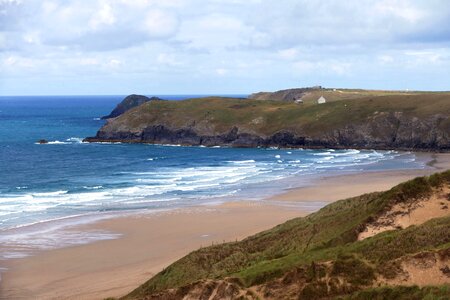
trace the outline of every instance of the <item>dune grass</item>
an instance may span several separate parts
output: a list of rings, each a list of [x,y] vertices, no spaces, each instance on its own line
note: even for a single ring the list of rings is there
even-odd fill
[[[246,287],[257,285],[280,277],[293,268],[308,268],[318,262],[334,261],[332,275],[345,277],[355,291],[370,284],[378,273],[389,277],[396,273],[396,265],[392,263],[395,259],[422,251],[435,251],[450,246],[450,217],[431,220],[419,226],[414,226],[401,230],[388,231],[357,242],[358,233],[370,222],[397,203],[410,201],[430,195],[434,190],[450,182],[450,170],[427,177],[417,178],[399,185],[386,192],[373,193],[335,202],[306,217],[294,219],[238,242],[227,243],[199,249],[177,261],[138,288],[125,298],[133,298],[167,289],[180,287],[202,279],[217,279],[232,277]],[[318,294],[324,288],[318,280],[304,291]],[[395,290],[381,290],[367,291],[375,295],[395,294]],[[415,290],[410,293],[431,293],[431,290]],[[352,299],[362,299],[362,294],[355,294]]]

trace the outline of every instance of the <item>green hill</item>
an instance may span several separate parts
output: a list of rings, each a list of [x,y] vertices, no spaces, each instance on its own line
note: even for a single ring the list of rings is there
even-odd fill
[[[85,139],[90,142],[107,141],[215,146],[220,145],[236,147],[301,147],[316,148],[321,147],[344,148],[399,149],[419,149],[437,151],[448,151],[450,147],[450,93],[372,94],[366,92],[363,97],[336,100],[321,104],[311,101],[300,104],[294,102],[213,97],[193,99],[181,101],[150,101],[128,111],[116,118],[110,120],[100,129],[95,137]]]
[[[388,90],[375,90],[353,89],[332,88],[314,87],[307,88],[297,88],[281,90],[274,92],[262,92],[251,94],[248,98],[258,100],[268,100],[292,102],[300,99],[304,101],[304,103],[316,103],[318,99],[322,96],[329,102],[370,97],[389,96],[403,96],[425,94],[447,93],[445,92],[408,91]]]
[[[359,299],[446,299],[450,297],[450,197],[450,170],[427,177],[417,178],[399,185],[386,192],[371,193],[333,203],[306,217],[293,219],[272,229],[247,238],[241,241],[206,247],[193,252],[174,263],[122,299]],[[417,272],[423,275],[417,277]]]

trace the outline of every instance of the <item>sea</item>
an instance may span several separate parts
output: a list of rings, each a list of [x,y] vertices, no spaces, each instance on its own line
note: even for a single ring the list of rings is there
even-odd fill
[[[118,233],[95,230],[81,231],[74,226],[120,215],[144,212],[155,212],[238,200],[263,201],[268,197],[289,189],[308,185],[319,177],[381,170],[426,168],[426,163],[410,152],[347,149],[343,150],[324,149],[320,150],[264,148],[245,149],[222,147],[190,147],[171,145],[84,143],[83,138],[94,135],[105,122],[99,118],[109,113],[125,96],[40,96],[0,97],[0,261],[27,256],[43,249],[50,249],[120,237]],[[312,203],[291,203],[307,210],[313,211],[325,205],[321,198]],[[172,101],[179,101],[195,95],[172,96],[156,95]],[[47,139],[49,144],[37,144],[40,139]]]

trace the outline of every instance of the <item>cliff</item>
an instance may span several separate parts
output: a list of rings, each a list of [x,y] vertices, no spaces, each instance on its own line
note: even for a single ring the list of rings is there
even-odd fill
[[[294,219],[241,241],[221,244],[199,249],[180,259],[122,299],[124,299],[292,299],[447,299],[450,295],[450,212],[448,208],[450,196],[450,170],[427,177],[420,177],[399,185],[386,192],[373,193],[335,202],[306,217]]]
[[[128,96],[116,106],[110,114],[106,116],[101,117],[101,119],[105,119],[114,118],[124,113],[132,108],[136,107],[144,103],[154,100],[162,100],[161,98],[155,97],[149,98],[145,96],[132,94]]]
[[[331,101],[324,104],[308,103],[298,104],[286,101],[262,101],[256,100],[213,97],[176,101],[150,101],[129,110],[118,117],[110,120],[98,131],[95,137],[87,138],[89,142],[107,141],[118,142],[175,144],[192,145],[244,147],[308,147],[395,149],[439,151],[448,151],[450,147],[450,93],[413,93],[363,97]]]

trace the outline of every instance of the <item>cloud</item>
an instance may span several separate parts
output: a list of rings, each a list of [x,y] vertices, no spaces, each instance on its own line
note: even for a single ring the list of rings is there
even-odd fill
[[[407,77],[409,87],[448,88],[450,61],[450,7],[447,0],[358,0],[340,1],[282,0],[276,1],[244,0],[134,0],[41,0],[0,0],[0,85],[2,92],[7,93],[9,87],[42,89],[42,80],[71,80],[69,85],[78,85],[81,93],[89,93],[82,81],[82,77],[99,78],[98,89],[110,94],[111,82],[117,80],[124,93],[157,88],[160,92],[175,93],[187,89],[197,93],[208,89],[252,92],[256,90],[313,84],[344,86],[403,88]],[[33,80],[39,74],[40,81]]]
[[[152,40],[168,38],[177,33],[178,19],[175,12],[163,9],[168,5],[159,5],[149,1],[124,1],[102,0],[89,2],[78,0],[57,1],[53,0],[39,1],[31,0],[27,2],[0,2],[0,10],[3,14],[0,23],[2,32],[17,34],[28,37],[32,34],[34,39],[47,46],[62,46],[93,51],[101,51],[132,47]],[[11,48],[26,48],[26,42],[30,42],[30,38],[23,40],[15,40],[13,45],[3,45],[2,49]]]

